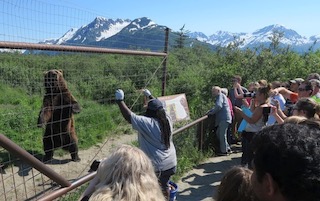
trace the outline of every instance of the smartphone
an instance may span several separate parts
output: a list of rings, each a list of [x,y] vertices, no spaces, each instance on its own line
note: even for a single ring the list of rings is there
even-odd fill
[[[268,114],[269,115],[271,111],[271,107],[263,107],[263,114]]]

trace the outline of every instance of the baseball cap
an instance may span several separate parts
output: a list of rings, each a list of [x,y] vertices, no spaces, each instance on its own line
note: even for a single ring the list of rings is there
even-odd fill
[[[157,99],[152,99],[148,102],[147,109],[154,111],[156,111],[162,108],[163,108],[163,106],[162,102]]]
[[[299,84],[305,80],[301,78],[296,78],[292,80],[289,80],[290,83],[298,83]]]

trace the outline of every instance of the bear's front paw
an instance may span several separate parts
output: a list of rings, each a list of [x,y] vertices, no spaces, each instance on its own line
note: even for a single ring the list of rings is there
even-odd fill
[[[46,163],[52,160],[54,158],[51,156],[46,155],[42,158],[42,162],[45,163]]]
[[[39,128],[44,128],[45,126],[46,125],[42,123],[38,123],[37,126]]]
[[[72,105],[72,109],[73,113],[75,113],[76,114],[81,112],[81,108],[79,104],[77,103]]]
[[[77,162],[81,161],[81,160],[78,155],[79,154],[71,154],[72,161]]]

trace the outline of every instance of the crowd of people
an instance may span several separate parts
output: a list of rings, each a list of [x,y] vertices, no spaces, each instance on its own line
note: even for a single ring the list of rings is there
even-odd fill
[[[286,83],[276,81],[269,83],[265,80],[260,80],[249,84],[248,89],[242,86],[240,76],[233,76],[233,87],[229,92],[229,96],[222,97],[213,90],[221,87],[215,86],[211,89],[216,100],[215,105],[207,114],[218,114],[217,111],[229,113],[223,116],[230,116],[232,109],[234,114],[230,125],[232,133],[225,129],[223,136],[217,127],[216,133],[220,143],[229,145],[233,141],[227,141],[229,135],[234,138],[241,138],[242,149],[241,166],[233,167],[226,172],[214,197],[218,201],[279,201],[300,201],[304,200],[313,201],[320,200],[320,122],[319,118],[320,112],[320,75],[312,72],[306,79],[298,78],[293,79]],[[226,104],[225,98],[230,99],[231,105]],[[220,126],[219,122],[215,122],[216,126]],[[220,104],[221,99],[225,104]]]
[[[232,80],[234,87],[230,90],[216,86],[212,86],[212,95],[215,99],[215,106],[208,111],[206,115],[215,115],[216,136],[219,141],[219,148],[216,152],[218,156],[232,154],[231,145],[241,138],[242,150],[241,164],[231,168],[226,172],[216,193],[213,197],[218,201],[300,201],[304,200],[313,201],[320,200],[320,119],[320,74],[312,73],[306,79],[298,78],[289,81],[287,85],[277,81],[269,83],[265,80],[259,80],[249,84],[248,89],[242,86],[240,76],[234,76]],[[132,125],[133,129],[138,131],[139,148],[123,145],[100,163],[95,177],[81,197],[80,201],[89,200],[93,201],[98,200],[168,200],[170,189],[169,181],[172,175],[176,173],[177,159],[176,152],[172,137],[172,121],[159,100],[151,95],[150,91],[146,89],[143,93],[148,100],[146,111],[144,115],[137,115],[129,109],[124,101],[124,92],[119,88],[115,94],[116,101],[125,120]]]
[[[242,80],[241,76],[236,75],[232,77],[233,88],[226,93],[220,86],[212,86],[212,95],[215,99],[214,107],[207,112],[208,115],[215,115],[216,135],[220,145],[216,151],[217,156],[233,153],[229,145],[241,140],[242,150],[242,155],[241,164],[252,169],[251,162],[253,158],[253,152],[251,142],[255,134],[267,126],[284,123],[289,116],[302,116],[308,118],[319,118],[320,110],[320,75],[316,73],[312,73],[305,79],[297,78],[284,82],[275,81],[271,82],[267,82],[267,80],[259,80],[249,83],[247,88],[241,85]]]
[[[320,124],[318,120],[303,118],[299,118],[280,124],[271,125],[264,128],[256,134],[251,143],[254,154],[252,162],[253,170],[242,166],[237,166],[230,169],[225,173],[217,192],[213,197],[218,201],[320,201],[320,142],[319,136],[320,134]]]

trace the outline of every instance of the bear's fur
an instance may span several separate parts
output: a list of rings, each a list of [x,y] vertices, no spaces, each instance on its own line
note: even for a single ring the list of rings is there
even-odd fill
[[[45,93],[41,110],[39,114],[38,123],[38,127],[45,127],[45,132],[43,138],[43,146],[45,154],[43,161],[45,162],[52,159],[54,150],[58,148],[61,148],[70,152],[73,161],[80,161],[78,154],[78,142],[77,135],[75,129],[73,113],[79,113],[81,109],[77,101],[68,89],[65,79],[64,79],[62,70],[57,70],[53,69],[48,71],[44,73],[44,81]]]

